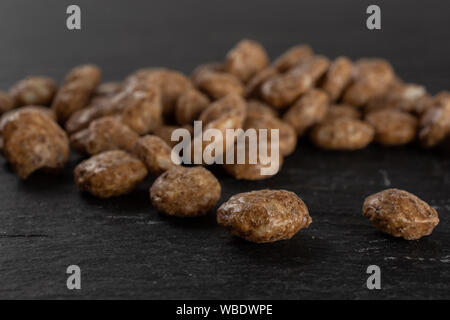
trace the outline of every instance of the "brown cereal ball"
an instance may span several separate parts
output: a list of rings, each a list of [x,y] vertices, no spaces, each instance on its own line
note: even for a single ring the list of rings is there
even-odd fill
[[[263,46],[255,41],[246,39],[239,42],[227,55],[225,62],[225,71],[234,75],[245,83],[255,74],[268,66],[269,62],[269,59]]]
[[[416,84],[395,83],[389,87],[388,91],[383,95],[369,101],[367,107],[365,108],[365,112],[369,112],[381,109],[396,109],[407,112],[416,112],[417,104],[421,102],[420,100],[426,95],[426,91],[424,87]]]
[[[219,182],[210,171],[202,167],[188,167],[175,166],[158,177],[150,189],[150,196],[152,203],[158,210],[170,216],[185,217],[195,217],[204,215],[215,206],[220,197],[221,189]]]
[[[415,102],[414,107],[412,111],[421,116],[422,116],[429,110],[435,108],[439,108],[444,107],[445,109],[445,105],[450,104],[450,92],[448,91],[443,91],[441,92],[440,92],[434,96],[432,96],[426,93],[423,97],[420,98]]]
[[[314,144],[323,149],[338,150],[353,150],[365,148],[374,138],[374,130],[368,123],[355,119],[343,118],[339,118],[331,121],[324,122],[314,127],[311,133],[311,138]]]
[[[190,89],[182,94],[178,99],[176,105],[175,116],[178,123],[182,125],[187,124],[192,124],[194,120],[198,119],[198,118],[202,111],[208,107],[210,103],[210,99],[205,95],[199,91],[195,89]]]
[[[22,112],[26,110],[34,110],[42,113],[53,120],[56,121],[56,116],[53,111],[53,110],[47,107],[39,106],[25,106],[27,107],[22,107],[11,110],[3,114],[0,118],[0,152],[2,152],[3,148],[3,142],[4,144],[2,133],[3,128],[5,127],[8,122],[13,121],[16,119],[16,113],[18,112]]]
[[[221,99],[216,101],[210,105],[201,113],[198,119],[203,122],[203,125],[206,125],[216,120],[224,117],[228,117],[234,115],[238,117],[243,121],[245,120],[246,114],[247,105],[245,100],[241,96],[232,94],[226,96]]]
[[[25,113],[29,111],[34,112],[40,112],[44,114],[46,116],[55,121],[56,121],[56,116],[52,109],[51,109],[47,107],[39,106],[24,106],[26,107],[22,107],[15,109],[11,110],[1,116],[0,121],[0,133],[1,133],[6,124],[11,121],[16,120],[18,114],[23,113]]]
[[[214,153],[213,157],[217,158],[227,150],[225,149],[232,147],[235,141],[235,137],[232,139],[227,139],[227,129],[240,129],[243,127],[246,116],[246,107],[247,109],[246,101],[238,95],[230,94],[221,99],[214,102],[206,109],[202,113],[199,117],[199,121],[203,122],[202,123],[204,133],[209,129],[218,129],[222,134],[213,141],[204,141],[202,135],[195,135],[191,145],[192,149],[191,154],[195,160],[195,154],[196,150],[194,148],[197,140],[199,145],[203,148],[196,151],[202,151],[203,155],[203,150],[213,143],[221,147],[222,152],[219,154]]]
[[[304,95],[284,114],[283,119],[288,123],[294,127],[299,136],[303,134],[304,132],[315,124],[321,122],[327,114],[329,101],[326,93],[319,89],[313,89]]]
[[[69,133],[74,133],[88,127],[91,122],[102,117],[122,114],[128,106],[131,110],[135,108],[128,105],[134,106],[136,100],[133,96],[134,93],[140,90],[146,91],[150,88],[155,88],[145,83],[129,80],[126,85],[123,85],[120,91],[114,94],[103,96],[98,96],[92,99],[90,104],[86,107],[72,114],[64,126]]]
[[[334,105],[330,105],[328,109],[327,115],[323,121],[327,121],[336,119],[337,118],[343,118],[360,119],[361,117],[361,112],[355,107],[350,105],[342,104],[336,104]]]
[[[97,88],[95,92],[95,97],[109,97],[114,95],[123,90],[124,84],[121,82],[111,81],[113,82],[107,82],[100,84]]]
[[[415,117],[408,113],[393,109],[394,110],[386,109],[375,111],[368,114],[365,119],[368,123],[372,125],[375,130],[375,136],[374,140],[379,143],[386,146],[392,146],[403,145],[409,143],[415,139],[418,121]]]
[[[328,95],[331,101],[335,101],[340,98],[343,91],[351,81],[353,76],[353,63],[348,58],[344,57],[339,57],[334,60],[329,69],[326,75],[323,83],[322,88]]]
[[[247,154],[246,156],[245,163],[241,164],[236,163],[232,164],[224,164],[223,167],[228,174],[234,178],[238,180],[242,180],[253,181],[269,179],[279,173],[284,161],[282,156],[276,159],[274,164],[277,168],[273,174],[262,174],[262,168],[270,168],[270,165],[261,163],[259,155],[255,164],[249,162]]]
[[[305,62],[301,64],[297,67],[294,69],[297,69],[299,73],[300,72],[305,72],[311,75],[313,82],[315,82],[321,78],[327,71],[330,65],[330,61],[327,57],[320,55],[315,55],[305,60]]]
[[[365,106],[370,100],[375,98],[384,94],[391,84],[395,79],[395,75],[392,66],[387,61],[380,59],[360,59],[355,66],[355,76],[354,81],[345,92],[343,98],[344,103],[350,104],[356,106]]]
[[[164,69],[160,69],[162,70],[157,70],[150,73],[149,74],[146,80],[147,85],[155,86],[160,89],[163,109],[163,114],[166,118],[172,116],[174,112],[176,105],[177,100],[185,91],[189,90],[192,86],[190,79],[183,74],[179,72],[172,70]]]
[[[63,168],[68,159],[69,153],[69,142],[66,133],[49,117],[44,112],[30,108],[22,108],[25,110],[18,110],[13,112],[11,117],[2,121],[3,152],[20,178],[25,179],[33,172],[40,169],[46,169],[57,170]]]
[[[135,148],[135,152],[136,156],[144,162],[148,169],[150,173],[157,176],[173,167],[178,164],[174,163],[171,158],[172,150],[171,148],[165,141],[158,137],[153,135],[147,135],[138,139]]]
[[[243,95],[244,91],[244,88],[240,80],[233,75],[227,73],[217,72],[202,72],[195,78],[194,82],[195,86],[200,90],[204,92],[213,99],[216,100],[224,97],[230,94]]]
[[[122,113],[123,109],[122,105],[118,105],[112,102],[113,98],[109,97],[104,97],[100,98],[97,98],[90,103],[87,107],[77,111],[71,115],[71,116],[65,124],[66,131],[70,134],[80,131],[88,127],[91,122],[102,117],[120,114]]]
[[[450,104],[450,92],[448,91],[441,91],[433,97],[432,101],[430,101],[431,106],[429,107],[443,107]]]
[[[248,98],[252,97],[259,98],[261,95],[261,88],[262,84],[271,78],[276,76],[280,74],[278,72],[275,68],[271,67],[268,67],[256,73],[253,77],[252,76],[245,86],[244,95],[244,96]]]
[[[111,116],[107,116],[96,120],[90,123],[89,127],[76,133],[70,137],[70,141],[73,148],[77,150],[88,154],[93,155],[106,151],[118,149],[124,150],[132,153],[135,145],[139,137],[137,134],[121,121],[119,117]]]
[[[227,148],[226,153],[224,156],[224,162],[223,167],[227,173],[236,179],[241,180],[262,180],[270,178],[276,175],[281,169],[283,162],[283,156],[281,155],[281,151],[278,147],[278,157],[276,152],[272,151],[277,149],[277,145],[272,149],[270,142],[270,140],[267,140],[267,153],[263,154],[267,157],[261,157],[259,150],[259,146],[255,144],[251,145],[249,141],[243,146],[245,151],[243,162],[239,162],[238,156],[239,150],[238,145],[240,140],[237,140],[237,143],[232,147]],[[228,163],[227,159],[232,149],[234,155],[232,163]],[[258,141],[260,139],[258,134]]]
[[[91,94],[91,92],[86,89],[82,81],[74,81],[76,82],[71,82],[63,86],[58,92],[53,103],[52,108],[58,116],[58,121],[61,123],[65,123],[69,119],[72,114],[88,105]]]
[[[69,119],[71,115],[77,111],[82,109],[87,106],[92,95],[100,82],[101,74],[100,70],[98,67],[91,65],[85,65],[73,68],[66,77],[64,83],[57,93],[52,104],[52,108],[56,114],[59,122],[64,123]]]
[[[424,96],[416,100],[416,101],[414,104],[412,112],[419,116],[421,116],[429,109],[430,109],[433,98],[430,94],[426,93]]]
[[[443,142],[450,133],[450,103],[449,103],[429,108],[422,116],[420,120],[420,127],[419,138],[421,143],[423,147],[429,148],[434,147]]]
[[[279,140],[279,151],[281,156],[287,156],[294,152],[297,144],[297,134],[294,128],[287,122],[275,117],[262,114],[259,115],[255,114],[249,114],[246,119],[244,126],[245,130],[252,128],[256,130],[263,129],[267,129],[267,137],[269,144],[271,140],[271,134],[272,130],[278,130]]]
[[[356,79],[359,80],[363,78],[372,77],[379,77],[379,80],[384,80],[388,79],[390,80],[383,85],[390,85],[394,81],[399,81],[396,77],[391,64],[387,60],[376,58],[361,58],[356,63]]]
[[[41,76],[30,76],[25,79],[18,82],[10,89],[10,93],[14,100],[17,106],[38,105],[44,106],[49,105],[52,101],[56,93],[57,89],[57,84],[52,78]]]
[[[307,45],[298,45],[291,48],[275,60],[273,64],[275,68],[280,72],[285,72],[294,67],[304,62],[314,54],[312,48]]]
[[[101,77],[101,71],[99,67],[95,65],[89,64],[81,65],[74,68],[67,74],[64,80],[64,84],[75,81],[81,80],[84,82],[85,86],[90,88],[94,88],[94,93],[100,83]]]
[[[312,221],[306,205],[295,193],[283,190],[267,190],[262,190],[236,194],[220,206],[217,212],[217,220],[218,224],[228,228],[233,234],[246,240],[257,243],[274,242],[274,241],[290,239],[301,229],[310,225]]]
[[[315,83],[327,70],[329,65],[329,61],[326,57],[320,56],[315,56],[309,58],[303,63],[284,74],[271,78],[262,85],[261,89],[261,93],[265,101],[271,105],[278,108],[283,108],[291,104],[301,95],[313,87]]]
[[[437,212],[425,202],[414,195],[406,191],[395,189],[388,189],[372,195],[366,198],[363,205],[363,215],[368,218],[375,227],[381,231],[396,237],[401,237],[407,240],[415,240],[432,233],[433,229],[438,225],[439,221]]]
[[[14,108],[15,106],[15,102],[12,96],[8,93],[1,91],[0,92],[0,114],[4,113]]]
[[[204,73],[210,72],[214,72],[225,73],[225,68],[223,63],[219,62],[209,62],[211,63],[206,63],[199,66],[195,68],[191,74],[191,79],[194,84],[196,84]]]
[[[82,162],[75,168],[74,175],[75,182],[80,189],[100,198],[108,198],[123,195],[132,191],[147,175],[147,170],[144,164],[139,160],[126,152],[119,150],[113,150],[101,153],[90,158]]]
[[[267,103],[279,109],[284,109],[298,98],[302,94],[308,90],[313,86],[313,81],[311,75],[307,73],[298,73],[294,70],[285,74],[272,77],[263,83],[261,87],[261,95]]]
[[[152,132],[163,123],[161,97],[160,91],[157,87],[149,86],[147,88],[134,90],[127,100],[126,105],[122,113],[122,122],[140,135]]]
[[[192,125],[174,126],[166,125],[162,125],[155,130],[153,134],[159,137],[171,147],[173,147],[179,143],[179,141],[172,141],[171,137],[174,130],[182,128],[183,129],[187,130],[190,134],[192,136],[194,130]]]
[[[124,86],[127,86],[134,83],[145,83],[150,75],[156,72],[163,72],[168,70],[164,68],[153,67],[149,68],[141,68],[135,71],[126,77],[124,82]]]
[[[278,114],[276,110],[270,106],[261,101],[253,99],[247,101],[247,117],[257,117],[261,116],[274,117],[278,117]]]
[[[0,118],[0,152],[2,152],[4,143],[2,133],[3,128],[5,127],[7,123],[16,119],[16,113],[18,112],[22,112],[26,110],[33,110],[41,112],[45,115],[52,119],[56,121],[56,117],[54,113],[50,108],[39,106],[28,106],[26,107],[17,108],[4,113]]]

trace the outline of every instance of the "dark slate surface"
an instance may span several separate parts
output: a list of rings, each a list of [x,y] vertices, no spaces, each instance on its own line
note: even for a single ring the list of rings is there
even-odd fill
[[[443,151],[424,151],[415,146],[388,149],[375,146],[356,152],[322,152],[302,141],[294,155],[286,159],[282,172],[270,180],[255,182],[238,182],[226,176],[220,168],[212,170],[221,180],[223,191],[221,202],[238,192],[267,188],[281,188],[295,191],[307,203],[314,221],[309,229],[303,230],[291,240],[261,245],[250,244],[238,239],[216,225],[214,213],[204,218],[192,220],[171,219],[160,215],[151,206],[148,195],[150,178],[130,195],[110,200],[99,200],[78,191],[73,183],[72,170],[81,159],[75,154],[62,176],[49,176],[39,172],[26,181],[19,181],[2,158],[0,168],[0,298],[234,298],[238,299],[255,298],[450,298],[450,153]],[[162,65],[189,72],[199,63],[222,59],[226,51],[241,38],[247,37],[262,41],[273,58],[293,44],[308,42],[319,52],[334,57],[342,53],[354,58],[365,56],[382,56],[390,59],[405,80],[423,83],[433,93],[450,86],[450,23],[447,17],[449,6],[447,1],[377,1],[382,8],[383,31],[370,32],[365,29],[365,10],[369,1],[185,1],[76,1],[82,7],[83,31],[71,33],[65,29],[65,9],[70,1],[45,1],[1,0],[0,8],[0,88],[6,88],[26,74],[46,74],[61,79],[68,68],[80,63],[91,62],[101,65],[106,80],[120,79],[137,67]],[[380,234],[360,215],[363,197],[387,187],[397,187],[413,192],[439,210],[441,222],[432,235],[419,241],[404,241]],[[368,291],[365,286],[367,265],[378,264],[382,271],[382,291]],[[73,263],[82,268],[82,291],[66,290],[66,267]]]

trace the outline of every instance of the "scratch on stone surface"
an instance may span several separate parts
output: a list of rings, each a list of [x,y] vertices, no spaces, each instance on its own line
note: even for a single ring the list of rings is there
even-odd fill
[[[138,224],[142,224],[151,225],[165,223],[162,221],[153,221],[149,220],[151,221],[142,222],[138,222]]]
[[[0,233],[0,238],[46,238],[50,237],[48,235],[40,234],[10,234],[2,233],[1,235]]]
[[[391,182],[388,175],[387,171],[385,170],[380,169],[379,171],[383,178],[383,182],[386,187],[390,186],[391,184]]]
[[[136,216],[107,216],[107,218],[114,219],[127,219],[134,220],[139,219],[143,219],[146,217]]]
[[[378,250],[381,248],[377,247],[366,247],[368,248],[364,248],[356,250],[357,252],[361,253],[374,250]]]
[[[424,262],[424,261],[431,262],[436,262],[438,261],[442,263],[450,263],[450,259],[446,259],[450,256],[445,256],[437,259],[435,258],[427,258],[419,257],[415,258],[407,256],[403,257],[407,260],[414,260]]]
[[[147,219],[146,217],[142,216],[107,216],[107,218],[117,220],[140,220],[135,223],[143,225],[149,225],[165,223],[162,221],[151,221],[153,220],[143,221],[143,220]]]
[[[381,239],[377,240],[373,240],[369,241],[369,243],[373,243],[384,242],[389,241],[386,239]]]

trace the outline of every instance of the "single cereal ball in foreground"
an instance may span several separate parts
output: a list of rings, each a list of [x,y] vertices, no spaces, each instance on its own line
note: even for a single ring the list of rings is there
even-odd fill
[[[187,217],[195,217],[204,215],[215,206],[220,197],[221,189],[219,182],[210,171],[202,167],[187,167],[175,166],[158,177],[150,189],[150,196],[152,203],[158,210],[170,216]]]
[[[425,202],[414,195],[406,191],[395,189],[388,189],[372,195],[366,198],[363,205],[363,215],[367,217],[376,228],[395,237],[401,237],[407,240],[414,240],[431,234],[433,230],[438,224],[439,220],[437,212]]]
[[[123,195],[132,191],[138,183],[142,181],[147,175],[147,170],[144,164],[139,160],[125,151],[118,150],[114,150],[101,153],[90,158],[82,162],[74,170],[75,182],[81,190],[86,191],[95,196],[102,198],[106,198]]]
[[[230,229],[233,234],[246,240],[257,243],[272,242],[280,240],[290,239],[301,229],[310,225],[312,221],[306,205],[295,193],[283,190],[262,190],[237,194],[233,196],[226,202],[221,205],[217,212],[217,220],[219,224]]]

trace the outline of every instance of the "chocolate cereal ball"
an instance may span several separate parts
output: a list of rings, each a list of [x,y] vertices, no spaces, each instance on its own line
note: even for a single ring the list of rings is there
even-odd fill
[[[217,220],[219,224],[231,230],[233,234],[251,242],[261,243],[289,239],[295,235],[299,230],[310,225],[312,221],[306,205],[295,193],[284,190],[261,190],[237,194],[233,196],[226,202],[221,205],[217,212]]]
[[[141,161],[125,151],[117,150],[112,150],[101,153],[90,158],[82,162],[74,170],[75,182],[81,190],[85,191],[97,197],[106,198],[123,195],[132,191],[138,183],[142,181],[147,175],[147,170],[145,166]]]
[[[365,200],[363,206],[363,215],[368,218],[375,227],[381,231],[396,237],[401,237],[407,240],[415,240],[432,233],[433,229],[438,225],[439,221],[438,215],[435,209],[416,196],[406,191],[397,189],[387,189],[369,196]]]
[[[160,211],[170,216],[187,217],[195,217],[204,215],[215,206],[220,197],[221,189],[219,182],[210,171],[202,167],[182,167],[176,166],[165,172],[156,179],[150,190],[150,196],[152,204]]]

